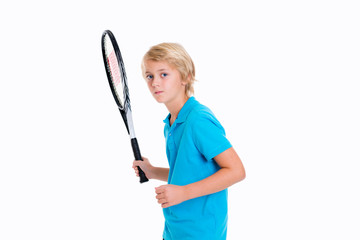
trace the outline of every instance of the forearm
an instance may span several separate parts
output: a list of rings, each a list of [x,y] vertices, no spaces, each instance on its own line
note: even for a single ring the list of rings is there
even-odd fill
[[[218,192],[227,188],[235,183],[240,181],[244,179],[246,175],[244,167],[240,159],[233,148],[229,148],[215,157],[214,159],[220,168],[217,172],[206,178],[197,182],[192,183],[187,185],[181,186],[169,184],[158,187],[156,191],[158,202],[164,208],[172,206],[191,199]]]
[[[185,190],[186,198],[190,199],[218,192],[225,189],[229,187],[235,183],[240,181],[244,179],[246,175],[244,167],[240,159],[233,148],[230,148],[225,151],[214,158],[220,167],[218,171],[212,175],[200,181],[184,186]]]
[[[226,168],[222,168],[212,175],[200,181],[184,186],[186,198],[187,200],[207,195],[221,191],[240,181],[246,177],[239,173],[236,172],[232,169]]]
[[[150,177],[151,179],[155,179],[167,182],[168,181],[169,169],[170,168],[153,167],[152,166],[151,173],[152,173]]]

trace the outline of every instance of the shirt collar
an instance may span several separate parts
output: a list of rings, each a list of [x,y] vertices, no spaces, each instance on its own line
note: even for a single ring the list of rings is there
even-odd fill
[[[186,102],[181,109],[177,117],[177,118],[174,123],[181,123],[185,121],[193,106],[197,101],[192,95]],[[169,113],[165,119],[164,118],[163,122],[170,125],[170,118],[171,114]]]

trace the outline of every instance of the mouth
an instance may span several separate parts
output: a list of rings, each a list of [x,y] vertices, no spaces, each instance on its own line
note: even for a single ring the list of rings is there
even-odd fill
[[[155,91],[154,94],[156,95],[158,95],[164,92],[162,91]]]

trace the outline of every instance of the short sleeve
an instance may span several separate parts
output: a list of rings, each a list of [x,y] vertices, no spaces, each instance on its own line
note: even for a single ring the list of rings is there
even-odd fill
[[[226,137],[224,128],[223,128],[218,120],[212,115],[208,113],[203,113],[194,120],[192,127],[194,142],[197,148],[200,152],[208,161],[212,159],[219,154],[223,152],[232,146]]]

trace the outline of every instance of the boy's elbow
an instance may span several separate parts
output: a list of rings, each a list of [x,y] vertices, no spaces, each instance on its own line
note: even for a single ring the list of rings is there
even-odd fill
[[[244,166],[242,166],[238,168],[235,175],[236,177],[236,183],[241,181],[245,179],[246,177],[246,173],[244,168],[242,167]]]
[[[246,174],[245,170],[243,170],[240,175],[240,180],[238,181],[241,181],[245,179],[246,178]]]

